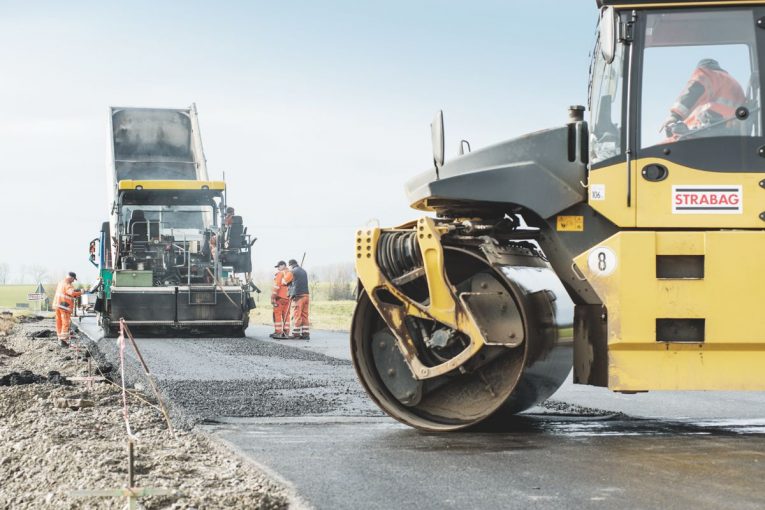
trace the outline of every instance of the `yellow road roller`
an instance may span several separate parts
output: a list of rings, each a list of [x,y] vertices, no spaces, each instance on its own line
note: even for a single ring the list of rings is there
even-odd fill
[[[352,357],[358,376],[372,399],[391,417],[428,432],[455,430],[523,411],[551,396],[573,369],[574,382],[629,393],[657,390],[765,390],[765,313],[759,308],[765,301],[765,149],[760,69],[765,65],[765,1],[653,1],[601,0],[598,36],[591,66],[588,107],[571,106],[566,124],[444,160],[443,116],[439,114],[432,124],[434,166],[408,182],[405,188],[413,208],[430,214],[396,228],[363,228],[355,234],[355,257],[359,288],[351,334]]]

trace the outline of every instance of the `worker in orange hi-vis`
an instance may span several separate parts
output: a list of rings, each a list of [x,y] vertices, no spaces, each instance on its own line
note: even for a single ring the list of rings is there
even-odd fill
[[[274,276],[274,280],[271,295],[271,302],[273,307],[274,333],[268,335],[272,338],[277,339],[285,339],[289,337],[290,329],[289,305],[290,301],[288,295],[288,285],[291,280],[292,274],[288,271],[286,262],[280,260],[275,267],[277,270]]]
[[[298,339],[309,340],[309,296],[308,277],[306,271],[298,265],[297,260],[291,259],[289,263],[290,280],[289,285],[289,294],[291,301],[293,313],[293,333],[291,338]]]
[[[56,324],[56,333],[62,347],[69,347],[71,319],[71,315],[74,309],[74,300],[82,294],[82,292],[74,289],[73,282],[77,280],[77,275],[73,272],[69,272],[67,276],[58,283],[53,304],[55,310]]]
[[[669,143],[693,135],[695,130],[701,134],[706,132],[705,136],[731,136],[740,134],[740,128],[733,125],[735,121],[737,109],[746,103],[746,97],[743,89],[736,79],[723,69],[715,59],[705,58],[698,63],[683,91],[671,108],[670,113],[661,126],[659,131],[664,131],[667,138],[664,143]]]

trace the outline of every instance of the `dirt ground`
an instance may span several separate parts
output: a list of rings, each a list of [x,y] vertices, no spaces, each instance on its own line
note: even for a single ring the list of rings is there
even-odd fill
[[[0,508],[27,509],[52,508],[123,508],[125,499],[107,498],[74,498],[71,491],[114,489],[127,486],[127,437],[119,387],[109,383],[97,383],[89,393],[84,383],[53,384],[61,379],[48,372],[55,371],[66,377],[87,375],[87,363],[84,353],[58,347],[55,337],[31,338],[33,334],[52,329],[53,325],[50,319],[26,323],[0,318]],[[141,499],[145,508],[196,508],[200,509],[247,508],[280,509],[289,507],[294,501],[287,491],[253,466],[201,433],[184,431],[169,432],[160,412],[151,404],[140,399],[152,400],[143,393],[128,398],[129,420],[135,439],[135,482],[138,487],[175,490],[176,494]],[[95,405],[76,410],[56,407],[57,399],[86,399]],[[21,385],[15,383],[35,375],[44,377],[38,383]],[[8,386],[8,374],[20,373]],[[33,375],[20,372],[28,369]]]

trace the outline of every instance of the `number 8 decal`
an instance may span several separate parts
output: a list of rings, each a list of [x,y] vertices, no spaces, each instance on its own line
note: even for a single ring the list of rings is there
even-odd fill
[[[588,254],[588,264],[590,272],[597,276],[607,276],[613,273],[617,265],[617,257],[613,250],[607,247],[596,247]]]
[[[602,251],[598,253],[598,268],[601,272],[606,270],[607,266],[606,261],[606,254]]]

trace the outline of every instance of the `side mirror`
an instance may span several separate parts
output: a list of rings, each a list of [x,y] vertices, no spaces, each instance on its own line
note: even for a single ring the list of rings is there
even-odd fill
[[[599,27],[599,35],[601,55],[607,64],[611,64],[615,57],[617,37],[617,17],[614,9],[611,5],[602,9]]]
[[[437,172],[443,166],[445,154],[444,131],[443,111],[440,110],[430,125],[431,129],[432,143],[433,155],[433,159]]]
[[[96,263],[96,255],[98,250],[97,243],[100,243],[100,240],[97,238],[92,240],[89,244],[89,250],[88,248],[89,256],[89,262],[96,267],[100,266]]]

